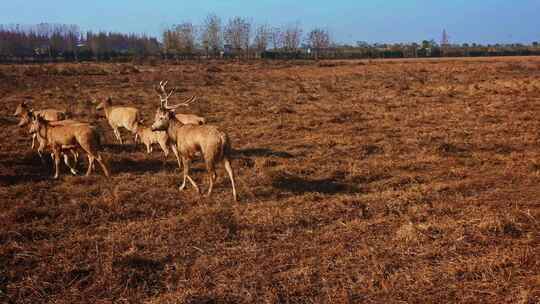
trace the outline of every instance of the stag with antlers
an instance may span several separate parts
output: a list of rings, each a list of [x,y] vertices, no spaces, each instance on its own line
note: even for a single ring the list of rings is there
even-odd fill
[[[200,116],[192,114],[188,114],[176,113],[174,117],[183,124],[188,124],[201,125],[206,123],[206,119]],[[166,86],[169,81],[160,81],[159,86],[156,87],[156,91],[157,91],[160,98],[162,104],[175,92],[176,88],[173,88],[168,94],[166,91]],[[196,101],[195,96],[193,100],[188,100],[189,103]]]
[[[186,179],[190,182],[198,193],[201,191],[195,182],[189,175],[190,162],[195,158],[197,152],[201,154],[205,162],[209,178],[209,185],[207,196],[211,195],[214,182],[217,176],[215,168],[219,163],[223,163],[231,181],[234,201],[238,200],[235,187],[234,176],[230,161],[232,149],[230,140],[227,134],[214,126],[206,125],[202,125],[184,124],[176,118],[174,111],[179,107],[186,107],[192,104],[197,98],[192,97],[181,103],[173,106],[168,104],[168,100],[174,91],[166,93],[165,87],[167,83],[160,82],[160,107],[157,109],[154,122],[151,129],[154,131],[166,131],[172,144],[171,147],[176,156],[180,154],[182,160],[183,170],[183,181],[179,189],[182,190],[186,187]]]

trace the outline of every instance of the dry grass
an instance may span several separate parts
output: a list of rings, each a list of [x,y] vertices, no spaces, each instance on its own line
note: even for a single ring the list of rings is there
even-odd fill
[[[501,58],[497,59],[440,60],[344,61],[330,63],[270,62],[161,65],[94,64],[29,66],[0,66],[0,136],[0,302],[15,303],[134,302],[157,303],[396,303],[400,302],[533,303],[540,301],[540,118],[540,58]],[[164,78],[179,86],[180,95],[199,94],[201,100],[190,111],[204,116],[230,134],[236,151],[234,163],[241,202],[231,203],[229,183],[222,168],[213,199],[199,198],[191,189],[178,193],[179,175],[173,157],[164,166],[158,149],[149,157],[141,146],[116,146],[111,130],[88,102],[93,95],[101,99],[111,95],[117,103],[140,107],[147,122],[151,121],[158,102],[151,85]],[[98,173],[88,178],[68,176],[67,169],[59,181],[51,181],[51,167],[42,167],[26,135],[10,116],[19,100],[29,99],[35,109],[50,107],[68,109],[79,119],[99,122],[105,131],[106,154],[114,176],[108,180]],[[194,177],[206,187],[205,173],[201,162],[195,164]]]

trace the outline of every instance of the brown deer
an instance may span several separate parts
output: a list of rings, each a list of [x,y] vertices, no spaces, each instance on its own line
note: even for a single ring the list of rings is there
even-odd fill
[[[209,179],[209,188],[206,196],[211,196],[214,182],[217,176],[215,170],[216,164],[223,163],[231,181],[234,201],[238,200],[235,187],[234,176],[230,161],[232,149],[229,137],[215,126],[183,124],[178,120],[174,114],[175,109],[181,106],[189,106],[195,99],[193,97],[182,103],[172,106],[168,106],[168,99],[172,93],[162,96],[160,95],[161,102],[159,107],[156,112],[154,122],[152,126],[152,131],[166,131],[172,143],[173,152],[176,150],[181,156],[183,168],[183,181],[178,190],[183,190],[186,186],[186,178],[190,182],[199,194],[201,190],[189,175],[189,171],[190,163],[197,153],[201,154],[205,162],[207,168]]]
[[[33,116],[30,131],[31,134],[36,134],[40,141],[41,141],[53,151],[55,164],[55,173],[54,177],[56,180],[59,176],[60,155],[62,150],[79,148],[83,150],[87,153],[89,166],[86,173],[87,177],[93,169],[95,160],[97,160],[105,174],[108,178],[110,176],[109,171],[99,151],[100,145],[99,135],[96,129],[87,124],[78,124],[58,125],[54,126],[50,123],[39,116]]]
[[[68,117],[67,112],[53,109],[47,109],[39,110],[35,111],[29,108],[28,102],[24,101],[17,106],[14,116],[19,116],[20,120],[17,126],[22,127],[28,125],[31,121],[31,115],[37,115],[41,116],[44,120],[51,121],[57,121],[64,120]],[[32,150],[35,146],[36,137],[32,135]]]
[[[167,132],[163,131],[153,131],[147,127],[139,127],[137,133],[139,139],[146,147],[148,155],[153,151],[152,144],[159,144],[165,155],[166,158],[169,154],[168,143],[168,137]]]
[[[119,128],[124,128],[128,130],[135,135],[135,142],[137,139],[137,131],[139,123],[142,121],[140,117],[139,110],[133,107],[119,106],[113,106],[111,96],[104,101],[100,103],[96,106],[96,110],[103,109],[106,117],[109,124],[112,128],[117,139],[119,140],[120,144],[124,144],[119,131]],[[91,101],[95,104],[98,102],[95,99]]]
[[[61,146],[61,154],[63,155],[64,163],[69,167],[72,174],[77,176],[78,172],[75,167],[78,162],[79,154],[76,148],[72,146]],[[47,143],[45,139],[41,137],[37,136],[37,134],[33,134],[32,137],[37,138],[38,144],[39,144],[38,149],[38,154],[42,162],[44,163],[42,152],[47,148]],[[90,124],[72,120],[63,120],[59,121],[51,121],[48,123],[52,126],[68,125],[72,125],[81,124],[88,125]],[[74,164],[72,166],[69,162],[69,157],[67,152],[70,152],[74,160]],[[51,156],[54,161],[54,153],[51,152]],[[30,131],[31,133],[32,124],[30,124]],[[32,113],[31,111],[31,115],[35,115]]]

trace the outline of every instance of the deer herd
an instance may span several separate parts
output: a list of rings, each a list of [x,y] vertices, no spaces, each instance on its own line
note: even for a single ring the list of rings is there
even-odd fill
[[[147,153],[152,153],[152,144],[159,144],[167,158],[169,149],[173,151],[179,166],[183,173],[183,180],[179,190],[185,190],[187,180],[199,194],[201,190],[190,175],[190,164],[196,157],[201,156],[205,163],[208,173],[209,186],[206,195],[210,197],[216,177],[216,165],[223,164],[232,184],[233,199],[237,201],[237,196],[234,179],[234,175],[231,165],[231,143],[228,135],[217,127],[207,124],[205,118],[196,115],[175,113],[176,109],[180,107],[187,107],[197,100],[195,96],[175,105],[169,105],[169,99],[176,89],[167,92],[166,88],[167,82],[162,81],[155,87],[160,99],[160,104],[156,111],[154,121],[151,127],[143,127],[140,111],[134,107],[113,105],[111,97],[101,102],[92,100],[98,110],[103,109],[106,119],[119,143],[124,144],[119,129],[123,128],[131,132],[136,143],[143,143],[146,147]],[[110,176],[107,163],[102,155],[101,135],[99,129],[93,124],[70,119],[66,112],[53,109],[32,110],[26,101],[18,105],[14,115],[20,118],[19,127],[29,126],[29,130],[32,140],[32,149],[34,149],[36,139],[38,143],[37,152],[43,162],[43,153],[47,150],[51,155],[54,161],[55,179],[59,177],[61,158],[75,176],[78,172],[76,168],[80,152],[86,153],[88,160],[87,176],[93,171],[95,161],[98,162],[105,176]]]

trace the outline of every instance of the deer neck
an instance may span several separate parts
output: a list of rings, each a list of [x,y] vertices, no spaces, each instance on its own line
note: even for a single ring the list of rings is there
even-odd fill
[[[41,143],[42,142],[46,143],[48,138],[49,138],[49,132],[50,128],[46,125],[43,125],[39,130],[37,133],[37,137],[39,142]]]
[[[106,117],[109,118],[110,116],[110,114],[113,108],[112,105],[109,105],[107,104],[103,106],[103,109]]]
[[[177,130],[181,128],[184,125],[176,119],[177,118],[173,116],[170,120],[169,125],[167,131],[168,136],[172,139],[172,140],[177,141]]]

